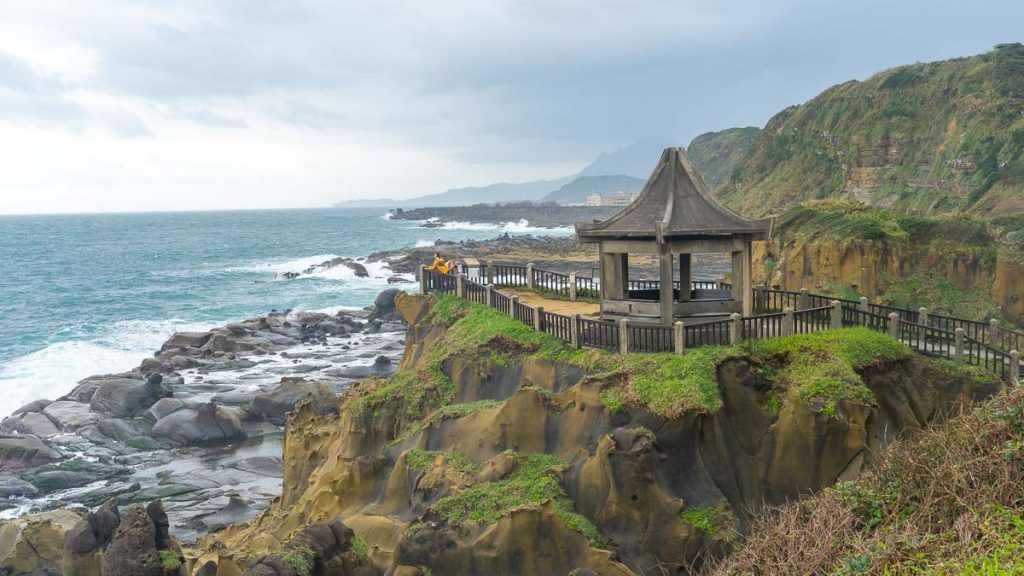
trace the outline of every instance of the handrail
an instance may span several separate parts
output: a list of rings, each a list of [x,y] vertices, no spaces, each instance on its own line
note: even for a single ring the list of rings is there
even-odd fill
[[[744,340],[770,338],[796,333],[808,333],[844,326],[863,326],[874,331],[885,332],[905,343],[918,353],[974,364],[994,372],[1002,378],[1019,384],[1021,367],[1018,351],[1024,343],[1024,333],[998,327],[995,321],[985,322],[904,309],[881,304],[835,298],[806,291],[795,292],[758,286],[754,288],[754,300],[762,310],[784,310],[746,317],[736,314],[729,319],[690,325],[679,322],[672,326],[638,322],[598,320],[554,313],[520,302],[518,297],[496,290],[496,286],[525,287],[575,298],[598,295],[598,279],[539,269],[532,266],[481,264],[479,277],[467,277],[465,266],[457,275],[420,267],[420,284],[422,293],[441,292],[491,307],[521,322],[578,347],[589,347],[622,352],[680,352],[690,347],[738,343]],[[725,289],[726,284],[720,282],[692,281],[692,290]],[[660,286],[659,281],[639,280],[636,287]]]

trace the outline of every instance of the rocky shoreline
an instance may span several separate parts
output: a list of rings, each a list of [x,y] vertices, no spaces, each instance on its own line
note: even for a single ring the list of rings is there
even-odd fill
[[[405,323],[394,311],[394,289],[384,291],[368,309],[331,314],[284,310],[230,324],[206,332],[173,334],[157,352],[130,372],[85,378],[67,394],[54,400],[40,399],[20,408],[0,423],[0,487],[2,518],[72,506],[94,508],[110,501],[120,505],[162,499],[166,517],[176,536],[187,542],[202,534],[255,516],[281,493],[281,444],[285,414],[300,401],[310,400],[316,411],[324,413],[337,410],[337,397],[359,378],[391,374],[403,350]]]

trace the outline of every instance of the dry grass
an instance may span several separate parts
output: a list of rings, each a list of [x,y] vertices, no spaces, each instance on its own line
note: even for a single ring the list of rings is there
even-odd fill
[[[860,481],[841,484],[814,497],[784,505],[762,514],[741,550],[705,572],[720,575],[831,574],[1024,574],[1024,387],[1009,390],[967,413],[885,450],[871,473]]]

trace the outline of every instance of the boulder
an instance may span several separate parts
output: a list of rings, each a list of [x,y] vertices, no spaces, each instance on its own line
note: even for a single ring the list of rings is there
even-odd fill
[[[9,417],[0,422],[0,430],[10,433],[15,432],[21,434],[29,434],[40,438],[44,438],[58,433],[59,429],[53,424],[51,420],[41,413],[33,412],[26,412],[16,416]]]
[[[89,424],[93,424],[99,419],[99,415],[92,412],[89,405],[82,402],[67,400],[61,400],[47,405],[43,412],[50,420],[62,430],[67,431],[72,431],[76,429]]]
[[[92,410],[100,414],[116,417],[133,417],[143,412],[160,399],[170,395],[169,391],[165,390],[162,385],[162,375],[154,372],[147,380],[143,380],[119,378],[106,380],[101,383],[92,397],[90,404]]]
[[[152,423],[156,423],[159,420],[177,411],[187,407],[186,403],[181,400],[173,398],[162,398],[154,404],[143,414],[143,418]]]
[[[41,412],[49,404],[53,402],[46,399],[40,399],[29,403],[19,408],[12,412],[12,415],[19,415],[27,413],[37,413]]]
[[[125,513],[104,553],[102,563],[102,573],[106,576],[163,576],[156,545],[156,526],[144,507],[135,503]]]
[[[395,300],[396,295],[402,291],[397,288],[389,288],[379,293],[374,301],[371,315],[371,319],[385,321],[391,321],[402,320],[396,307]]]
[[[66,470],[48,470],[25,476],[34,486],[44,493],[48,493],[57,491],[87,485],[96,479],[90,474],[85,472]]]
[[[177,445],[186,445],[218,442],[246,437],[238,417],[234,412],[212,403],[206,403],[194,408],[184,408],[167,415],[156,422],[150,432],[151,436],[165,439]]]
[[[45,464],[60,456],[35,436],[19,435],[17,436],[0,436],[0,470],[15,470]]]
[[[211,337],[211,332],[177,332],[161,346],[161,352],[177,348],[200,348],[204,346]]]
[[[338,413],[338,401],[330,386],[322,382],[310,381],[300,378],[283,378],[279,386],[269,392],[256,395],[246,411],[249,418],[264,418],[280,425],[284,424],[286,414],[294,408],[300,401],[309,400],[318,414]]]
[[[12,496],[19,497],[32,497],[38,495],[38,491],[31,483],[14,476],[0,476],[0,498],[8,498]]]

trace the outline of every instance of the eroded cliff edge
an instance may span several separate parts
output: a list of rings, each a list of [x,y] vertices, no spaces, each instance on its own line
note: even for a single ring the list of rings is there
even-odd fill
[[[450,298],[402,295],[395,300],[410,326],[400,370],[390,378],[365,380],[343,397],[339,413],[322,415],[303,405],[289,415],[285,440],[283,493],[271,508],[253,521],[202,539],[189,555],[193,574],[270,574],[265,554],[294,558],[294,541],[312,526],[339,520],[355,532],[352,547],[359,562],[346,564],[348,573],[381,574],[632,574],[688,573],[710,555],[725,554],[750,523],[749,512],[764,502],[781,502],[858,475],[878,446],[997,391],[1000,383],[982,374],[919,358],[885,336],[854,328],[730,347],[697,349],[682,356],[634,354],[625,358],[596,351],[576,351],[488,309]],[[296,561],[313,574],[327,574],[327,559],[313,554]]]

